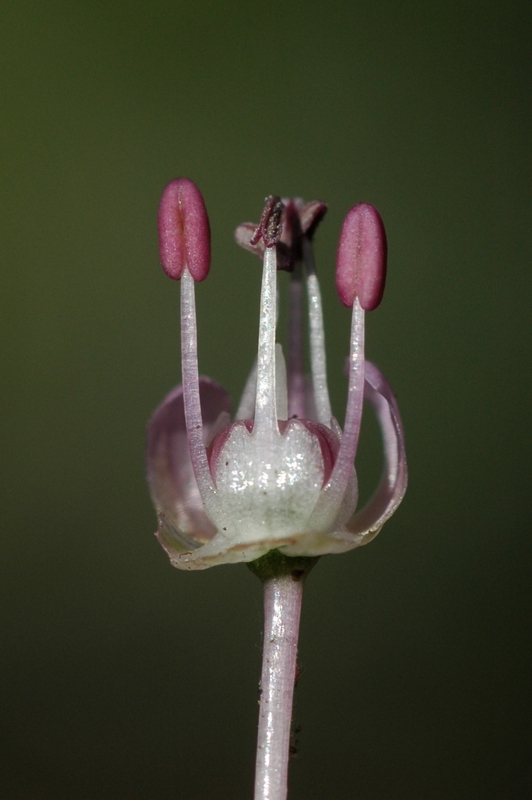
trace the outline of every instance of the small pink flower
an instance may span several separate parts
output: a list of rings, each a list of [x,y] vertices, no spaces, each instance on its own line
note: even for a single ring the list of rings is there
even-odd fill
[[[373,206],[363,203],[351,208],[344,222],[337,255],[336,282],[340,298],[352,311],[348,401],[343,431],[331,412],[327,382],[321,298],[312,252],[312,237],[327,208],[323,203],[269,198],[258,226],[246,222],[236,230],[237,242],[263,258],[258,354],[232,423],[229,397],[222,387],[208,378],[198,376],[194,283],[207,277],[210,264],[209,223],[202,196],[193,182],[181,178],[167,185],[160,205],[159,224],[161,262],[169,277],[181,280],[182,384],[171,392],[152,416],[148,431],[147,461],[148,479],[159,522],[157,536],[174,566],[184,569],[202,569],[216,564],[255,560],[273,548],[289,556],[315,556],[346,551],[370,541],[397,508],[406,490],[407,472],[402,426],[395,398],[380,369],[364,360],[364,314],[379,305],[385,287],[386,241],[382,220]],[[385,465],[379,486],[369,503],[357,512],[358,489],[354,465],[364,399],[374,407],[382,433]],[[290,270],[288,365],[276,340],[277,269]],[[304,375],[303,310],[304,283],[307,291],[311,376]]]

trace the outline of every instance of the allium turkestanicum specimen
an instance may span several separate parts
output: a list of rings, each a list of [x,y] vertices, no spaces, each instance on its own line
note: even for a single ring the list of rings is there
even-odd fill
[[[158,539],[175,567],[191,570],[232,562],[250,562],[275,549],[288,556],[315,556],[346,551],[369,542],[398,507],[406,490],[407,472],[403,431],[396,400],[382,372],[364,358],[364,316],[379,305],[384,289],[386,266],[386,240],[382,219],[374,207],[364,202],[351,208],[344,220],[337,253],[336,284],[341,302],[352,309],[347,406],[343,430],[332,415],[328,391],[321,296],[312,251],[312,238],[327,209],[324,203],[269,197],[258,225],[245,223],[236,229],[236,242],[263,258],[258,353],[232,422],[230,397],[219,384],[198,374],[195,298],[195,283],[206,279],[210,265],[210,230],[203,197],[194,183],[184,178],[172,181],[163,192],[159,215],[160,257],[167,275],[181,281],[182,384],[172,390],[154,413],[148,428],[147,465],[149,486],[158,515]],[[377,490],[365,507],[357,511],[358,488],[354,465],[364,400],[374,407],[382,435],[385,465]],[[287,361],[276,339],[277,309],[277,272],[281,269],[290,272]],[[303,300],[306,287],[311,374],[305,375]]]

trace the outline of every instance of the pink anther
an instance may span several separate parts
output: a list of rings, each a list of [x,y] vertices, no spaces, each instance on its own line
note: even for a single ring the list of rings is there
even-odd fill
[[[160,259],[164,270],[169,277],[176,280],[180,280],[186,267],[196,281],[203,281],[208,275],[210,264],[210,229],[208,217],[202,195],[195,183],[185,178],[179,178],[169,183],[164,190],[160,203],[158,221]]]
[[[336,280],[337,291],[343,304],[348,307],[352,307],[356,297],[358,298],[361,308],[367,311],[374,310],[381,302],[385,286],[387,246],[384,225],[380,215],[375,207],[367,203],[361,203],[351,208],[344,220],[337,253]]]

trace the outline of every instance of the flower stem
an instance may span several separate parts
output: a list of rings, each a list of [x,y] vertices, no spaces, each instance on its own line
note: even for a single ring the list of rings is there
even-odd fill
[[[248,566],[262,579],[264,586],[264,634],[262,674],[256,764],[254,800],[286,800],[293,698],[296,675],[297,649],[304,579],[316,561],[316,558],[290,558],[276,551],[272,551]]]

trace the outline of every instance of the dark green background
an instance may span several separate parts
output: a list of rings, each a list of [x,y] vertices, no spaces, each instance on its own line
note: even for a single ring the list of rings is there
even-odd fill
[[[532,794],[528,771],[527,670],[530,546],[528,513],[529,354],[530,196],[530,6],[528,2],[290,2],[42,2],[21,0],[0,3],[1,118],[2,501],[0,797],[17,800],[74,800],[251,798],[262,616],[260,584],[244,566],[226,566],[191,575],[173,570],[153,537],[156,522],[144,482],[144,433],[148,416],[179,377],[178,290],[157,265],[156,216],[161,189],[170,178],[185,174],[200,184],[210,213],[214,254],[211,276],[198,290],[200,367],[238,397],[256,346],[260,265],[231,241],[236,223],[257,219],[268,192],[328,200],[331,209],[316,239],[327,327],[330,383],[335,411],[343,419],[349,315],[336,298],[333,277],[336,242],[343,216],[353,203],[368,199],[382,211],[389,237],[389,282],[383,306],[368,319],[367,354],[385,370],[399,398],[408,438],[411,485],[402,507],[370,547],[322,560],[307,583],[300,654],[304,669],[295,700],[300,754],[290,773],[292,799],[526,798]],[[378,443],[369,424],[358,463],[365,493],[379,471]]]

